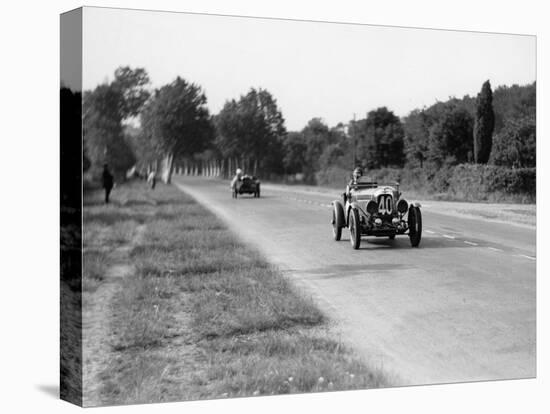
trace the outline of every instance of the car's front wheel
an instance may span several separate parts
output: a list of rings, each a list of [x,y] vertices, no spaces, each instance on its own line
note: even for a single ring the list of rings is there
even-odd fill
[[[409,234],[410,242],[412,247],[418,247],[420,243],[421,239],[422,231],[422,217],[421,212],[419,208],[412,205],[409,209],[408,220],[409,230]]]
[[[353,249],[359,249],[361,241],[361,233],[359,215],[358,211],[355,209],[351,209],[350,213],[349,221],[350,237],[350,241]]]

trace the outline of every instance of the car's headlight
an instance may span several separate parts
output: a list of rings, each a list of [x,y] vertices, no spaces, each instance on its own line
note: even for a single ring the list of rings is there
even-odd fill
[[[397,210],[402,214],[403,214],[407,211],[408,207],[408,204],[406,200],[402,199],[398,201],[397,206]]]
[[[366,208],[368,213],[372,215],[377,213],[378,211],[378,205],[376,201],[372,200],[370,200],[367,204]]]

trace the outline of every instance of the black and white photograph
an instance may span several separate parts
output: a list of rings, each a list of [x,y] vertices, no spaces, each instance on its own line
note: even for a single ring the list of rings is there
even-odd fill
[[[547,30],[542,7],[530,0],[515,4],[467,0],[456,4],[428,0],[383,2],[343,0],[339,3],[303,0],[272,2],[196,0],[61,1],[56,4],[9,5],[3,14],[3,129],[3,220],[2,377],[5,412],[71,412],[89,407],[124,412],[256,413],[413,412],[542,412],[548,373],[546,238],[548,224],[544,127],[548,123]]]
[[[80,299],[82,328],[71,331],[72,313],[62,314],[61,398],[91,406],[213,399],[511,379],[536,377],[536,36],[134,10],[85,7],[61,16],[62,42],[72,26],[81,24],[81,72],[61,69],[61,153],[81,148],[82,209],[62,210],[62,218],[82,214],[82,232],[62,231],[62,311]],[[82,250],[63,249],[80,238]]]

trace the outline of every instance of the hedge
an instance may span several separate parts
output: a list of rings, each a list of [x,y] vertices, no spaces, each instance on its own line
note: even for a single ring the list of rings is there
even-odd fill
[[[536,197],[536,168],[510,168],[492,165],[478,164],[462,164],[455,166],[441,168],[437,170],[426,168],[385,168],[377,170],[368,170],[364,172],[375,181],[386,183],[399,181],[404,191],[414,191],[428,195],[432,195],[438,198],[469,201],[495,201],[534,202]],[[336,188],[343,187],[350,178],[351,172],[338,167],[331,167],[316,174],[317,184]]]

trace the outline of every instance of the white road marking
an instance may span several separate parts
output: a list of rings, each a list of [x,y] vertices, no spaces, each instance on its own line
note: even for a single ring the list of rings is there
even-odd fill
[[[521,254],[517,255],[517,257],[521,257],[530,259],[531,260],[536,260],[536,257],[531,256],[527,255],[526,255]]]
[[[473,242],[468,241],[464,241],[465,244],[466,242],[466,244],[474,246],[478,246],[478,244]]]
[[[426,230],[427,233],[431,234],[435,234],[435,232],[430,230]]]
[[[450,235],[444,234],[443,233],[443,237],[450,239],[455,239],[455,237]]]
[[[494,251],[503,252],[503,250],[498,248],[490,247],[487,248]]]

